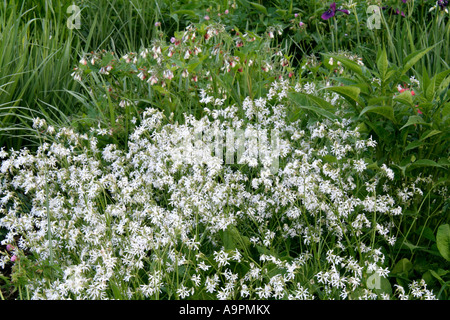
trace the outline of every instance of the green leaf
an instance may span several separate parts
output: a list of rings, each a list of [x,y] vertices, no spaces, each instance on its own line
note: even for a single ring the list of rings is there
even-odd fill
[[[384,47],[383,46],[383,50],[379,51],[376,63],[377,63],[377,67],[382,81],[383,83],[386,79],[386,75],[388,67],[388,63],[386,51]]]
[[[437,130],[429,130],[425,132],[420,139],[422,141],[428,138],[437,134],[441,133],[441,131]]]
[[[335,55],[325,55],[326,59],[326,61],[329,61],[329,59],[331,56],[334,60],[339,61],[340,61],[343,66],[348,69],[352,71],[361,76],[363,76],[363,72],[361,66],[359,65],[355,62],[347,58],[341,56]]]
[[[398,262],[396,264],[392,270],[391,272],[394,274],[400,274],[404,273],[406,274],[413,269],[413,265],[412,264],[407,258],[403,258]]]
[[[439,227],[437,232],[436,239],[437,246],[439,251],[444,258],[448,261],[450,261],[450,225],[448,224],[444,224]]]
[[[197,17],[197,13],[196,15],[195,11],[191,10],[179,10],[172,12],[171,15],[175,15],[176,13],[177,17],[179,15],[188,15],[193,17]]]
[[[335,109],[331,104],[324,100],[318,97],[301,93],[288,93],[288,99],[294,103],[298,108],[305,109],[313,111],[318,114],[330,119],[334,120],[339,118],[335,114],[330,111]],[[301,105],[298,101],[302,101],[304,96],[306,96],[308,100],[312,102],[318,106],[308,105]]]
[[[353,86],[336,86],[334,87],[328,87],[325,89],[335,92],[340,95],[342,96],[352,104],[354,105],[356,101],[359,105],[363,105],[363,103],[359,97],[361,90],[360,88]]]
[[[419,167],[435,167],[444,168],[433,160],[425,159],[421,159],[407,165],[407,168],[408,170]]]
[[[445,282],[437,272],[431,269],[429,269],[429,271],[433,276],[434,277],[440,281],[441,283],[445,283]]]
[[[245,250],[250,246],[250,242],[248,238],[246,236],[242,236],[239,231],[235,226],[228,226],[226,230],[220,231],[219,234],[221,238],[225,250],[233,250],[237,248]]]
[[[438,160],[438,164],[442,166],[450,166],[450,161],[446,158],[441,158]]]
[[[267,9],[264,6],[257,3],[251,2],[249,2],[254,8],[263,13],[266,15],[268,15]]]
[[[389,69],[387,72],[385,79],[386,82],[394,75],[399,71],[394,69]]]
[[[435,236],[431,228],[424,226],[420,227],[415,232],[416,234],[421,236],[431,241],[435,242],[436,240]]]
[[[436,81],[434,77],[433,77],[429,83],[429,84],[424,93],[425,98],[429,101],[432,101],[434,97],[435,93],[435,86],[436,88],[435,81]]]
[[[450,74],[450,69],[446,70],[437,74],[433,77],[435,80],[435,85],[438,89],[440,86],[444,81],[445,78],[450,79],[450,78],[446,77]]]
[[[394,100],[404,104],[408,106],[412,106],[413,104],[413,100],[411,92],[408,90],[397,95],[394,99]]]
[[[392,107],[390,106],[378,106],[374,105],[376,106],[370,106],[366,107],[361,111],[360,116],[368,112],[373,113],[375,113],[383,116],[392,121],[394,121],[394,111]]]
[[[421,146],[425,144],[423,141],[417,140],[415,141],[414,141],[410,143],[405,147],[404,152],[414,149]]]
[[[426,54],[436,46],[438,44],[436,44],[432,46],[412,53],[405,58],[403,62],[404,64],[403,68],[401,72],[401,76],[403,75],[416,63]]]
[[[325,110],[319,107],[313,106],[297,105],[299,108],[304,109],[310,110],[331,120],[334,120],[338,118],[337,116],[332,113]]]
[[[426,121],[425,122],[421,116],[413,115],[414,116],[410,116],[406,124],[401,127],[400,130],[402,130],[406,127],[416,124],[429,125]]]

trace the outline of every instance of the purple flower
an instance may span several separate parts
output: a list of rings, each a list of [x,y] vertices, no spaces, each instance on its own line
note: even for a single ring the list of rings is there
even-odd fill
[[[323,13],[321,17],[323,20],[327,20],[332,17],[335,16],[337,10],[338,11],[342,12],[348,15],[350,13],[348,10],[342,9],[336,9],[336,4],[334,1],[330,6],[330,7],[327,11]]]
[[[445,10],[445,9],[448,5],[448,0],[438,0],[437,2],[441,10]]]
[[[390,14],[398,15],[401,14],[401,16],[405,17],[405,15],[403,11],[400,12],[400,10],[398,8],[396,9],[393,8],[388,6],[382,7],[383,10],[388,10],[386,11]]]

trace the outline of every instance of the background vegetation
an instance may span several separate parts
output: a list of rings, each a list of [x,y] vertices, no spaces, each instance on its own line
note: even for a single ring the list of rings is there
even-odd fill
[[[146,107],[156,107],[175,122],[183,122],[185,112],[201,118],[204,114],[204,106],[193,93],[210,86],[223,89],[227,95],[226,105],[238,104],[242,112],[242,102],[246,96],[256,98],[269,93],[269,85],[280,76],[290,81],[290,85],[311,83],[342,98],[346,106],[343,112],[357,123],[361,132],[377,140],[376,149],[368,162],[375,166],[388,162],[395,171],[397,187],[416,181],[418,177],[432,179],[422,189],[423,194],[412,198],[400,222],[396,227],[398,239],[392,250],[388,252],[392,283],[406,284],[417,278],[424,279],[439,299],[448,299],[450,278],[449,259],[449,213],[448,186],[450,107],[450,26],[447,2],[385,0],[381,5],[381,28],[370,29],[367,24],[370,14],[366,11],[370,1],[337,2],[349,12],[338,12],[330,20],[320,18],[332,2],[314,0],[301,1],[277,0],[268,1],[224,0],[218,1],[108,0],[5,1],[0,4],[0,144],[6,150],[26,148],[36,152],[42,138],[33,126],[33,119],[40,117],[55,128],[72,127],[81,133],[90,133],[92,128],[106,128],[114,133],[100,138],[100,148],[111,143],[127,150],[129,136]],[[174,78],[168,87],[152,86],[135,76],[141,71],[154,68],[156,63],[139,60],[136,70],[131,70],[123,57],[159,45],[165,56],[164,64],[173,66]],[[292,92],[288,100],[294,105],[311,105],[309,110],[293,107],[293,122],[312,113],[321,118],[333,110],[325,96],[317,98]],[[167,58],[173,39],[181,39],[187,27],[194,25],[199,37],[191,44],[203,50],[197,59],[185,64],[182,50]],[[2,287],[4,298],[17,297],[22,283],[7,268],[4,272]],[[70,14],[66,10],[74,2],[81,10],[81,29],[68,29],[67,24]],[[219,76],[219,71],[228,55],[242,58],[235,71]],[[225,32],[211,41],[204,40],[208,27],[222,25]],[[198,82],[184,81],[183,70],[200,77],[213,70],[218,71]],[[249,46],[235,47],[244,34],[255,39]],[[220,60],[209,59],[208,55],[220,43]],[[114,63],[114,68],[109,74],[103,74],[98,71]],[[119,105],[123,100],[139,102],[124,108]],[[254,66],[246,67],[242,61],[253,60]],[[74,81],[74,74],[79,74],[83,81]],[[268,62],[272,71],[263,71]]]

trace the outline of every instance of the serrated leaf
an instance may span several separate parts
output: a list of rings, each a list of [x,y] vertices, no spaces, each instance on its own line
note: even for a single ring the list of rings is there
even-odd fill
[[[437,246],[439,251],[444,258],[448,261],[450,261],[450,225],[448,224],[444,224],[439,227],[437,232],[436,239]]]

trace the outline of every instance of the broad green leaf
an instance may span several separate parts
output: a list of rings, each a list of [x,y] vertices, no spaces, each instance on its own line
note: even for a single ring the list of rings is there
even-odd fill
[[[435,83],[436,88],[439,88],[443,82],[446,82],[450,79],[450,77],[446,77],[450,74],[450,69],[449,69],[434,75]],[[445,81],[444,80],[445,78]]]
[[[433,160],[425,159],[421,159],[416,161],[415,161],[407,165],[407,169],[411,169],[419,167],[435,167],[444,168]]]
[[[360,88],[352,86],[335,86],[333,87],[328,87],[325,89],[335,92],[343,97],[350,102],[350,103],[355,104],[355,102],[360,103],[358,104],[363,105],[363,103],[359,97],[361,90]]]
[[[429,84],[424,93],[425,98],[429,101],[432,101],[434,97],[435,93],[436,84],[435,83],[435,79],[434,77],[430,80]]]
[[[389,69],[387,72],[386,77],[385,75],[385,80],[386,82],[394,75],[399,71],[394,69]]]
[[[299,108],[304,109],[310,110],[331,120],[334,120],[338,118],[336,115],[323,109],[319,107],[313,106],[297,105]]]
[[[404,258],[399,261],[398,261],[394,267],[391,272],[394,274],[397,274],[406,273],[406,274],[413,269],[413,265],[412,264],[407,258]]]
[[[394,100],[404,104],[408,106],[412,106],[413,104],[413,100],[411,92],[408,90],[397,95],[394,99]]]
[[[417,63],[420,59],[437,45],[438,44],[436,44],[432,46],[412,53],[405,58],[403,62],[404,64],[403,69],[402,67],[401,75],[405,74],[410,68]]]
[[[437,279],[442,283],[446,283],[445,282],[439,274],[435,271],[431,269],[429,269],[429,272]]]
[[[410,143],[405,147],[404,152],[414,149],[421,146],[425,144],[423,141],[417,140],[415,141],[414,141]]]
[[[436,87],[441,90],[448,88],[449,88],[450,84],[450,76],[447,77],[441,82],[439,86],[437,84]]]
[[[441,133],[441,131],[437,130],[429,130],[425,132],[420,139],[422,141],[428,138],[437,134]]]
[[[328,111],[333,112],[337,109],[332,105],[332,104],[325,100],[319,97],[312,95],[306,95],[307,99],[312,102],[313,102],[320,107]]]
[[[383,50],[380,50],[378,54],[377,61],[376,60],[378,70],[382,81],[383,83],[386,79],[386,75],[388,67],[388,63],[386,51],[384,47],[383,46]]]
[[[245,250],[250,246],[250,242],[249,239],[245,236],[241,235],[238,229],[234,226],[228,226],[227,229],[219,232],[223,245],[226,250],[233,250],[237,248]]]
[[[424,226],[420,227],[414,232],[418,235],[434,242],[436,241],[435,235],[430,227],[429,227]]]
[[[197,13],[196,15],[195,11],[191,10],[178,10],[171,13],[173,16],[174,14],[179,15],[184,15],[182,14],[188,15],[193,17],[197,17]]]
[[[379,294],[384,293],[390,295],[392,294],[392,287],[389,280],[387,278],[381,277],[379,281],[379,287],[375,287],[374,289],[375,293]]]
[[[347,68],[352,71],[361,76],[363,76],[363,72],[361,66],[359,65],[355,62],[347,58],[341,56],[335,55],[325,55],[326,57],[326,61],[329,61],[330,56],[331,58],[332,56],[335,61],[335,64],[337,60],[338,61],[346,68]]]
[[[450,261],[450,225],[448,224],[444,224],[439,227],[437,232],[436,239],[437,246],[439,251],[444,258],[448,261]]]
[[[394,121],[394,111],[392,107],[390,106],[378,106],[374,105],[376,106],[369,106],[365,108],[361,111],[360,116],[361,116],[366,113],[370,112],[371,113],[375,113],[383,116],[392,121]]]
[[[366,122],[362,122],[357,125],[357,131],[361,133],[369,133],[370,131],[366,124],[364,123]]]
[[[438,164],[442,166],[450,166],[450,161],[446,158],[441,158],[438,160]]]
[[[254,8],[263,13],[266,15],[268,15],[268,13],[266,7],[264,7],[264,6],[257,3],[251,2],[248,3],[251,4]]]
[[[415,115],[411,116],[410,116],[406,124],[401,127],[400,130],[402,130],[406,127],[416,124],[429,125],[422,117]]]
[[[333,120],[338,118],[333,112],[335,109],[331,104],[324,100],[318,97],[301,93],[289,93],[288,98],[293,102],[294,102],[296,106],[302,109],[305,109],[313,111],[318,114]],[[304,105],[299,103],[299,101],[304,101],[303,97],[306,97],[310,101],[318,106],[310,105]]]
[[[422,73],[422,78],[421,83],[420,85],[423,91],[426,91],[430,83],[430,79],[428,73],[426,69],[426,66],[424,66]]]
[[[371,97],[368,101],[368,105],[383,105],[387,103],[384,103],[388,101],[392,98],[388,96],[380,96],[378,97]]]
[[[406,240],[404,240],[399,246],[399,248],[404,249],[409,249],[412,253],[415,250],[420,249],[424,249],[427,247],[419,246],[415,245]]]

